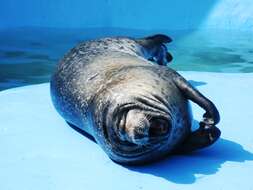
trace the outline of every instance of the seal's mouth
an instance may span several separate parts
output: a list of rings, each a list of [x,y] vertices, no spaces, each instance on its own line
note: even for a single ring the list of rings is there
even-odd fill
[[[167,139],[169,135],[171,130],[171,126],[169,121],[166,119],[162,118],[158,118],[152,117],[150,121],[149,136],[149,142],[154,143],[161,140],[166,139]]]
[[[136,110],[129,110],[126,112],[122,114],[121,118],[118,123],[115,132],[122,141],[127,141],[134,144],[139,145],[149,145],[156,144],[167,139],[170,133],[171,129],[170,121],[164,116],[156,113],[156,114],[148,112],[146,112],[142,110],[134,109]]]

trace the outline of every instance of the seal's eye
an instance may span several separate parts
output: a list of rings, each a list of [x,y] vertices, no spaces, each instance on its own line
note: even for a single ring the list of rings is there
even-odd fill
[[[163,137],[168,135],[171,129],[171,126],[169,122],[163,119],[159,119],[155,118],[153,119],[151,119],[150,122],[149,134],[150,138],[158,138]]]

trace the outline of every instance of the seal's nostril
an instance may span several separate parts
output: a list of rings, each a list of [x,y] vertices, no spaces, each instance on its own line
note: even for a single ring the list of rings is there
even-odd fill
[[[149,136],[154,138],[166,136],[170,131],[170,128],[169,123],[164,120],[160,119],[155,119],[151,121],[151,124],[149,130]]]

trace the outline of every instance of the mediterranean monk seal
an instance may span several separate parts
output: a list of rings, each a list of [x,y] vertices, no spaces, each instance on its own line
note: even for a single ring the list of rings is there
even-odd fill
[[[214,104],[199,92],[175,71],[165,65],[173,58],[167,51],[165,44],[171,42],[170,36],[159,34],[143,38],[131,38],[125,37],[105,38],[83,42],[69,51],[59,63],[55,72],[52,76],[50,85],[53,104],[61,116],[69,123],[83,130],[94,137],[95,141],[99,144],[112,160],[122,164],[142,164],[156,160],[174,152],[179,153],[188,152],[211,145],[220,137],[220,130],[214,126],[219,122],[219,114]],[[193,132],[191,131],[192,115],[188,100],[193,101],[205,110],[199,129]]]

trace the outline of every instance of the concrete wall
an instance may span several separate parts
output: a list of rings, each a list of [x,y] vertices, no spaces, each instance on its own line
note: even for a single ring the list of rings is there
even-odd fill
[[[140,0],[132,0],[131,5],[128,0],[119,0],[121,1],[114,0],[113,3],[111,17],[112,15],[112,25],[115,26],[131,28],[152,29],[181,29],[198,28],[198,27],[208,15],[209,12],[213,7],[216,1],[217,0]]]
[[[83,27],[97,27],[110,25],[110,21],[108,7],[106,0],[0,0],[0,27],[32,26],[55,27]]]
[[[253,1],[251,0],[219,0],[217,4],[213,7],[205,21],[204,21],[200,27],[205,28],[215,28],[232,29],[249,30],[253,30]]]
[[[253,0],[163,0],[77,0],[1,0],[0,5],[0,28],[27,26],[58,27],[65,28],[109,27],[118,27],[144,29],[188,29],[205,28],[238,29],[253,30]]]

